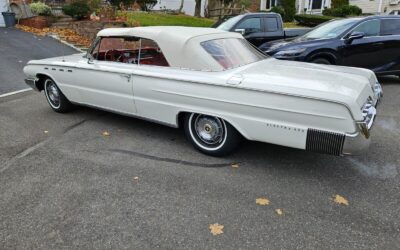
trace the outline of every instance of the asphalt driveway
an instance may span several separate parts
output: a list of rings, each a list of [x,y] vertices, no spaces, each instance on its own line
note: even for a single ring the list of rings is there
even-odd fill
[[[30,33],[23,32],[13,28],[0,28],[0,95],[5,93],[19,90],[27,88],[24,82],[24,75],[22,70],[23,68],[29,60],[46,58],[72,54],[78,52],[70,47],[67,46],[50,37],[38,37]]]
[[[208,157],[194,150],[179,130],[135,119],[86,108],[80,108],[70,114],[59,114],[50,110],[42,94],[31,92],[0,98],[0,249],[236,249],[400,249],[400,243],[400,112],[400,80],[396,78],[382,79],[385,94],[373,132],[373,143],[368,153],[357,157],[335,157],[261,143],[245,142],[235,154],[224,158]],[[223,234],[213,236],[207,227],[215,222],[224,225]],[[338,205],[331,200],[336,193],[348,199],[349,205]],[[261,197],[269,198],[270,204],[266,206],[257,205],[255,201]],[[275,212],[279,208],[284,212],[281,216]],[[238,168],[231,167],[231,163],[239,163]]]

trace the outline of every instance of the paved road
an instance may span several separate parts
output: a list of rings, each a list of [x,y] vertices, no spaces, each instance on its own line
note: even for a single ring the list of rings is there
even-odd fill
[[[77,53],[77,51],[49,37],[38,37],[30,33],[23,32],[13,28],[0,28],[0,95],[6,93],[27,88],[24,82],[24,75],[22,70],[23,68],[29,60],[46,58],[51,57],[66,55]]]
[[[245,142],[234,155],[223,158],[213,158],[200,154],[189,145],[181,131],[143,121],[85,108],[63,115],[51,111],[42,94],[30,92],[0,99],[0,249],[178,249],[400,249],[400,113],[400,80],[393,78],[383,79],[385,95],[373,133],[373,143],[368,153],[358,157],[336,157],[260,143]],[[208,226],[214,222],[225,226],[223,234],[216,236],[210,234]],[[338,193],[349,200],[349,206],[336,205],[330,198]],[[267,206],[256,205],[255,198],[266,197],[272,202]],[[279,208],[284,210],[284,216],[278,216],[274,211]],[[233,162],[239,162],[239,168],[230,167]],[[110,136],[103,136],[102,131],[108,131]]]

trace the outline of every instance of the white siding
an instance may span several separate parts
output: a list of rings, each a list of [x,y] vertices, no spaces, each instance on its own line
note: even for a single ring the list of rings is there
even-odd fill
[[[179,9],[181,1],[182,0],[158,0],[158,2],[153,9],[154,10],[159,10],[166,9],[175,10]],[[195,10],[195,0],[184,0],[183,11],[188,15],[192,15],[193,17]],[[202,0],[201,15],[202,16],[204,16],[204,9],[206,2],[206,0]]]
[[[378,8],[379,10],[379,5],[381,0],[350,0],[349,3],[351,5],[355,5],[361,8],[364,14],[365,13],[372,13],[374,14],[379,13]],[[383,8],[382,6],[382,10],[383,12]]]
[[[3,17],[1,14],[1,12],[3,12],[7,11],[7,9],[8,1],[6,0],[0,0],[0,27],[5,27],[5,25]]]

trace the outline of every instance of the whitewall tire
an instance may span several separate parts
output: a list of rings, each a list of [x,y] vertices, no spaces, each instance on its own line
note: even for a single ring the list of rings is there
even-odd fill
[[[73,107],[73,106],[63,94],[56,84],[52,79],[48,78],[47,77],[44,81],[44,90],[47,102],[48,102],[51,108],[55,111],[60,113],[64,113],[70,111]]]
[[[226,155],[230,153],[236,149],[241,140],[241,136],[234,127],[220,118],[213,116],[192,113],[185,116],[184,124],[185,128],[185,132],[188,139],[196,149],[208,155],[215,156],[222,156]]]

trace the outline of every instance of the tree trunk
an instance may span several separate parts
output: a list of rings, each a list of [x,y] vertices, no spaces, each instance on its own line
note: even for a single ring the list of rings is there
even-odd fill
[[[178,12],[181,13],[183,9],[184,4],[184,0],[181,0],[180,6]]]
[[[195,0],[195,16],[200,17],[201,15],[201,6],[202,8],[201,4],[202,0]]]

